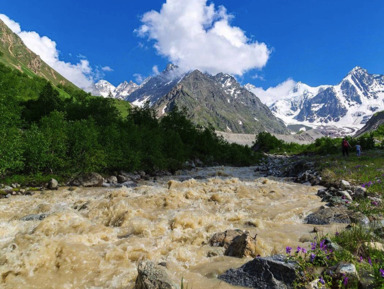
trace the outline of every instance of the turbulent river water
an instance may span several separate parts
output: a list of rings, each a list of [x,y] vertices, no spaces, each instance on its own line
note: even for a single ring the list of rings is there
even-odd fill
[[[0,200],[0,288],[133,288],[137,273],[137,264],[142,258],[158,262],[166,262],[171,277],[177,285],[182,277],[190,288],[236,288],[217,279],[218,275],[230,268],[238,267],[251,259],[222,256],[209,257],[217,248],[210,247],[209,240],[213,234],[230,229],[248,230],[253,235],[257,234],[256,242],[257,254],[264,256],[284,252],[286,246],[297,246],[308,247],[314,236],[313,225],[303,224],[304,217],[324,204],[316,194],[318,188],[290,182],[280,179],[268,179],[256,175],[254,168],[213,167],[182,172],[175,176],[140,183],[137,188],[61,188],[56,191],[42,191],[30,196],[16,196]],[[24,217],[33,214],[45,214],[42,220]],[[323,226],[324,232],[334,232],[336,228]]]

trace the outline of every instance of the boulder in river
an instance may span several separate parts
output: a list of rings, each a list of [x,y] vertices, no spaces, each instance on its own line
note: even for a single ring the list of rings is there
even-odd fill
[[[254,238],[250,236],[249,232],[246,232],[236,237],[235,237],[229,245],[224,254],[224,255],[228,256],[241,258],[244,257],[256,257],[256,234]]]
[[[244,233],[242,230],[236,229],[234,230],[227,230],[223,232],[217,233],[215,233],[212,237],[209,242],[211,246],[216,247],[224,247],[226,250],[233,240],[235,238],[242,235]]]
[[[296,263],[292,261],[288,261],[284,255],[277,255],[269,257],[261,258],[256,258],[237,269],[230,269],[218,278],[235,286],[240,286],[252,288],[267,289],[289,289],[293,288],[293,283],[296,278]]]
[[[96,173],[92,172],[94,173],[87,173],[79,176],[74,179],[71,183],[71,185],[77,186],[92,187],[101,187],[103,184],[104,179],[103,178],[100,174]]]
[[[52,178],[48,183],[48,189],[53,190],[57,190],[58,188],[58,181],[56,179]]]
[[[176,289],[177,287],[168,276],[166,269],[162,266],[157,265],[150,261],[141,261],[138,266],[138,275],[135,284],[134,289]]]
[[[356,212],[349,210],[344,206],[340,206],[336,207],[328,207],[330,208],[322,207],[317,211],[307,216],[306,220],[308,224],[322,225],[336,223],[340,223],[351,224],[349,223],[359,224],[364,226],[368,226],[370,222],[366,216],[360,212]]]

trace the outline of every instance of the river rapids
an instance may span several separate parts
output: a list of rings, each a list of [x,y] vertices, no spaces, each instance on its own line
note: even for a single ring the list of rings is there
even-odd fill
[[[264,256],[285,252],[285,246],[299,246],[308,248],[314,237],[313,225],[304,224],[304,218],[324,204],[316,194],[319,187],[312,187],[283,180],[260,177],[254,172],[254,168],[212,167],[181,172],[177,175],[139,183],[136,188],[75,188],[63,187],[56,191],[42,191],[30,196],[14,196],[0,201],[0,288],[34,288],[38,289],[53,288],[67,289],[74,288],[133,288],[137,273],[138,262],[142,259],[152,260],[156,263],[165,262],[174,282],[179,285],[182,278],[190,288],[236,288],[216,278],[228,269],[238,267],[251,259],[223,256],[221,249],[209,246],[209,240],[213,234],[230,229],[248,230],[252,236],[257,234],[256,242],[257,254]],[[328,226],[319,226],[325,232],[334,232],[336,228]],[[40,215],[46,218],[25,218],[30,215]]]

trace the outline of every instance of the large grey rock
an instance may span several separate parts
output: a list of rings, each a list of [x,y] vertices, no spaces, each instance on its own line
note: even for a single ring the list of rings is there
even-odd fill
[[[96,173],[86,173],[88,174],[84,174],[77,177],[71,182],[71,185],[77,186],[92,187],[101,187],[103,184],[104,179],[103,178],[100,174]]]
[[[269,289],[288,289],[293,288],[293,283],[296,278],[296,273],[295,271],[296,265],[293,261],[288,261],[284,255],[276,255],[270,257],[260,258],[256,258],[237,269],[231,269],[225,272],[223,275],[219,276],[219,279],[236,286],[240,286],[252,288]]]
[[[321,225],[335,223],[345,223],[349,224],[351,222],[346,208],[344,207],[332,207],[330,208],[321,208],[316,212],[311,214],[306,217],[306,220],[308,224],[312,224]]]
[[[58,188],[58,181],[56,179],[52,178],[48,183],[48,189],[53,190],[57,190]]]
[[[128,175],[119,175],[117,176],[117,180],[119,183],[123,183],[129,181],[130,181],[130,179]]]
[[[112,184],[116,184],[118,181],[117,177],[115,176],[111,176],[107,178],[106,181],[107,183]]]
[[[349,210],[343,206],[333,207],[328,208],[322,207],[318,211],[307,216],[306,220],[308,224],[312,224],[321,225],[335,223],[344,223],[348,224],[352,223],[357,224],[364,226],[369,226],[370,222],[367,216],[366,216],[360,212],[356,212]]]
[[[138,265],[138,275],[135,284],[134,289],[176,289],[177,287],[172,281],[169,277],[165,268],[161,266],[157,265],[150,261],[141,261]]]

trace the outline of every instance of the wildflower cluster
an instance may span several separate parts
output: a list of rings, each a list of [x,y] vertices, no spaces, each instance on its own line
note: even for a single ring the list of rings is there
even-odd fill
[[[317,267],[326,267],[334,265],[336,261],[333,250],[327,246],[328,239],[322,239],[318,240],[315,238],[311,245],[309,250],[306,249],[299,246],[297,247],[295,252],[293,254],[293,247],[286,247],[286,252],[288,259],[293,260],[298,264],[298,269],[297,279],[295,283],[295,288],[300,288],[304,286],[308,283],[318,278],[318,283],[325,284],[330,282],[328,276],[319,276],[316,274],[314,269]]]

